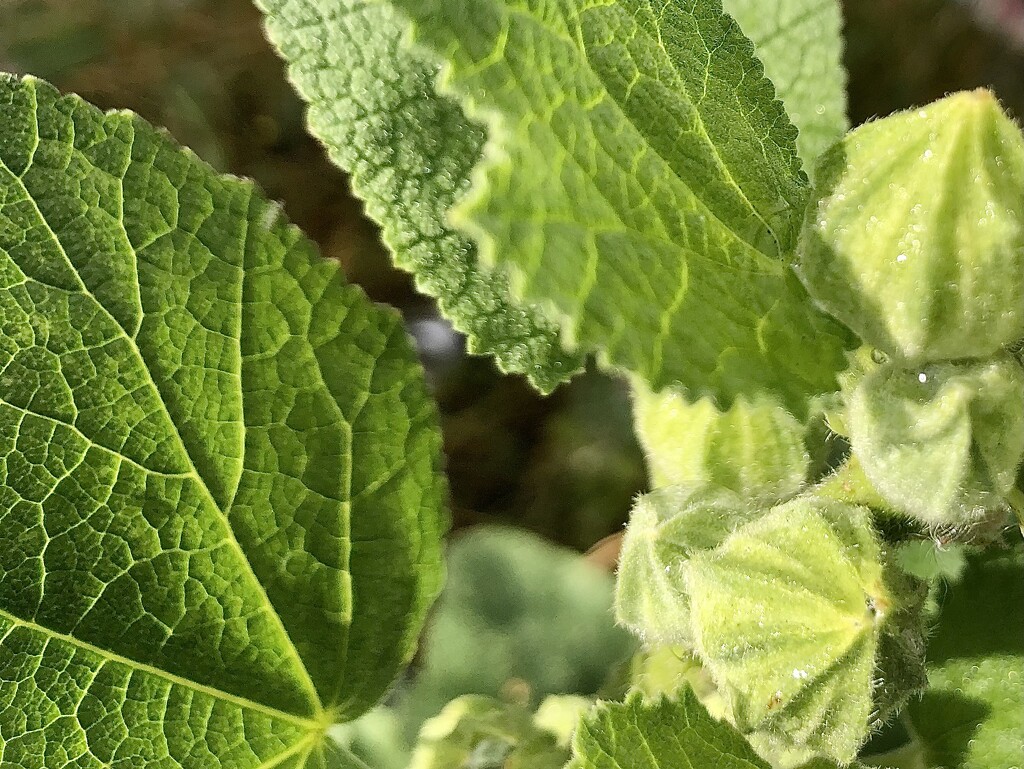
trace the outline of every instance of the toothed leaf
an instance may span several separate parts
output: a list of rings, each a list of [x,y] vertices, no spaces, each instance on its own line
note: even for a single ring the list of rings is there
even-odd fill
[[[470,352],[494,355],[502,370],[525,374],[538,389],[548,392],[580,369],[580,357],[561,348],[557,326],[534,308],[511,298],[506,280],[480,269],[476,244],[448,224],[446,211],[466,192],[472,170],[482,157],[485,131],[466,117],[458,103],[436,91],[437,62],[406,46],[407,25],[389,3],[360,0],[256,0],[265,13],[268,36],[289,64],[289,75],[300,95],[309,103],[308,121],[311,132],[324,143],[333,161],[350,173],[353,191],[365,202],[367,214],[382,227],[384,239],[398,266],[413,273],[418,289],[437,299],[442,313],[467,337]]]
[[[721,8],[710,3],[626,0],[608,5],[571,0],[543,7],[482,0],[457,4],[415,0],[351,4],[327,12],[308,0],[260,0],[269,14],[270,35],[292,63],[292,75],[312,105],[311,123],[355,177],[357,190],[370,176],[394,187],[405,197],[364,192],[374,216],[386,224],[395,217],[422,216],[409,241],[432,248],[442,264],[452,268],[453,249],[423,240],[422,231],[453,233],[439,223],[451,221],[462,234],[456,256],[472,241],[484,261],[506,269],[519,307],[540,307],[547,329],[559,328],[562,342],[577,353],[596,352],[613,366],[637,371],[657,388],[678,381],[693,395],[714,394],[726,406],[738,395],[777,390],[790,408],[801,411],[807,394],[832,389],[845,333],[811,307],[786,265],[807,193],[794,143],[795,135],[747,39]],[[464,280],[436,280],[420,268],[430,293],[474,303],[484,295]],[[513,305],[480,300],[497,340]],[[531,332],[515,337],[523,362],[536,358]],[[442,65],[448,65],[439,96],[430,79]],[[537,360],[525,370],[537,379],[551,367]],[[410,29],[425,48],[401,48]],[[451,150],[452,143],[471,137],[472,149]],[[436,176],[447,186],[432,188],[421,180]]]
[[[805,483],[810,460],[804,442],[805,426],[776,402],[766,398],[751,402],[740,398],[725,412],[707,398],[694,402],[673,387],[654,394],[642,382],[634,381],[633,389],[636,432],[647,458],[653,485],[658,486],[677,484],[694,486],[706,483],[728,489],[748,499],[755,499],[769,505],[796,494]]]
[[[623,703],[601,703],[582,719],[573,742],[573,758],[565,769],[674,769],[678,767],[714,767],[718,769],[769,769],[769,765],[758,756],[734,728],[711,718],[688,687],[676,700],[663,699],[649,704],[639,695],[632,695]]]
[[[480,245],[483,258],[508,270],[515,294],[543,306],[572,346],[597,352],[613,366],[638,372],[656,388],[678,381],[693,395],[714,394],[727,407],[736,396],[774,389],[799,410],[807,393],[829,389],[840,362],[840,332],[809,305],[786,266],[807,195],[790,125],[747,40],[716,3],[627,0],[609,4],[570,0],[538,7],[523,1],[476,0],[455,5],[437,0],[395,0],[394,5],[409,14],[415,38],[447,64],[442,83],[489,132],[489,144],[466,199],[450,215]]]

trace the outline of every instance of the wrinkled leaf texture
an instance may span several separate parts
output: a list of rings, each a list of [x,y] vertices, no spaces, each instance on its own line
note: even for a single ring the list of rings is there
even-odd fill
[[[786,265],[806,195],[793,128],[738,25],[714,2],[623,0],[613,3],[570,0],[542,5],[485,0],[456,4],[425,1],[315,3],[310,0],[259,0],[267,14],[269,35],[289,62],[292,79],[310,104],[310,126],[352,178],[401,265],[416,271],[422,289],[441,299],[441,308],[469,336],[472,350],[495,353],[505,368],[526,373],[546,390],[575,370],[577,354],[594,351],[610,365],[639,372],[657,388],[677,381],[696,395],[709,393],[727,405],[736,395],[775,391],[798,412],[807,393],[834,388],[833,373],[842,366],[843,333],[810,306]],[[837,53],[822,63],[830,74],[809,94],[797,71],[804,61],[779,42],[797,28],[838,39],[838,10],[806,8],[795,3],[756,27],[803,116],[815,149],[844,128]],[[447,67],[439,92],[433,83],[442,64]],[[500,267],[497,277],[480,269],[481,262]],[[407,44],[411,28],[424,49]]]
[[[357,716],[380,697],[411,653],[424,615],[440,584],[440,535],[445,523],[436,416],[398,316],[374,306],[246,181],[221,176],[130,112],[102,112],[37,80],[0,76],[0,766],[21,769],[131,767],[324,767],[333,748],[323,738],[328,724]]]

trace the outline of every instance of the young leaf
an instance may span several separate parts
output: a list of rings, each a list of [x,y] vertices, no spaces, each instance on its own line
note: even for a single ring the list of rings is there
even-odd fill
[[[580,369],[580,358],[560,348],[556,326],[532,308],[511,299],[505,279],[480,270],[475,244],[447,224],[446,211],[466,191],[470,173],[481,157],[485,133],[466,118],[457,103],[435,92],[437,64],[404,45],[406,24],[387,3],[347,0],[327,4],[318,0],[256,0],[266,15],[267,34],[289,64],[289,75],[301,96],[309,103],[308,121],[311,132],[325,145],[333,161],[350,172],[354,192],[365,201],[368,215],[383,227],[383,237],[399,266],[414,273],[418,289],[437,299],[441,310],[467,336],[470,352],[494,355],[503,370],[526,374],[537,388],[548,391]]]
[[[923,684],[923,630],[920,610],[926,594],[922,586],[883,566],[882,555],[867,509],[806,495],[776,508],[763,517],[736,530],[719,548],[693,554],[686,575],[696,648],[726,700],[732,721],[744,732],[759,732],[771,744],[847,762],[854,758],[873,721],[884,718]]]
[[[911,701],[907,713],[918,739],[924,746],[930,765],[957,767],[961,769],[1003,769],[1020,766],[1024,750],[1024,620],[1024,557],[1018,540],[1015,552],[974,557],[962,582],[952,588],[943,604],[938,630],[929,647],[929,689],[920,701]]]
[[[15,766],[320,767],[325,759],[324,731],[332,721],[355,717],[380,697],[412,652],[426,609],[438,590],[443,488],[435,414],[397,314],[375,308],[247,183],[218,174],[129,112],[104,113],[37,80],[0,76],[0,680],[0,763]]]
[[[733,727],[710,717],[688,687],[676,701],[665,699],[655,703],[646,703],[640,694],[631,695],[624,703],[601,703],[582,720],[573,741],[573,758],[565,769],[675,769],[679,767],[713,767],[717,769],[770,769]]]
[[[795,144],[808,172],[819,155],[843,136],[849,127],[846,115],[846,73],[842,63],[843,42],[841,4],[836,0],[778,0],[768,6],[761,0],[723,0],[724,7],[755,45],[755,51],[794,125],[800,130]]]
[[[654,394],[639,379],[632,386],[636,432],[646,455],[652,482],[656,487],[677,484],[695,486],[707,483],[771,505],[796,494],[805,483],[809,467],[809,457],[804,443],[805,425],[773,400],[764,398],[751,402],[739,398],[727,411],[722,411],[707,397],[694,403],[673,387]]]

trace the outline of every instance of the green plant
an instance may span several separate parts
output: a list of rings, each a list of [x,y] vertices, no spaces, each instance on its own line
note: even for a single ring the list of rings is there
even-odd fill
[[[615,612],[647,645],[573,730],[578,697],[504,703],[485,692],[455,700],[424,727],[414,767],[568,766],[574,769],[836,767],[1010,769],[1024,760],[1019,702],[1024,698],[1024,549],[1011,517],[1022,512],[1015,481],[1024,453],[1024,137],[987,91],[969,92],[846,131],[839,9],[834,2],[720,0],[258,0],[317,135],[350,177],[394,255],[478,351],[547,392],[576,373],[587,355],[629,380],[655,490],[638,500],[621,549]],[[446,524],[435,414],[398,320],[354,289],[247,183],[220,176],[133,115],[99,111],[34,79],[0,78],[0,715],[0,767],[215,766],[238,769],[364,767],[358,742],[397,732],[393,712],[339,734],[331,726],[356,719],[380,700],[409,658],[441,579],[440,540]],[[813,442],[826,423],[846,448],[826,457]]]

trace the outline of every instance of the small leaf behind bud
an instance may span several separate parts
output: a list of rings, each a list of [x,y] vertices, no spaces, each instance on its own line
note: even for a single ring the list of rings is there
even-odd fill
[[[780,405],[766,398],[752,402],[738,398],[727,411],[720,411],[708,397],[693,403],[678,391],[670,388],[656,393],[650,391],[645,383],[638,379],[633,384],[636,431],[646,455],[654,486],[682,484],[694,486],[706,483],[725,488],[749,498],[755,498],[769,505],[798,493],[805,481],[810,460],[804,443],[805,426]]]

